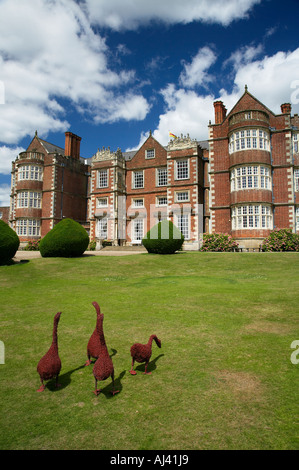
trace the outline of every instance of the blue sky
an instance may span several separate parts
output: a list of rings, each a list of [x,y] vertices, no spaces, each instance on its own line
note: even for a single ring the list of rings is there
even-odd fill
[[[139,148],[151,130],[155,138],[164,145],[169,141],[169,133],[189,135],[192,139],[204,140],[208,138],[208,121],[214,122],[213,101],[221,98],[229,111],[243,93],[246,83],[249,91],[276,113],[280,113],[280,105],[285,102],[292,103],[292,113],[299,113],[299,46],[298,31],[299,1],[257,0],[118,0],[0,0],[0,205],[9,205],[11,163],[19,152],[27,148],[36,129],[40,137],[64,148],[64,131],[71,131],[81,136],[81,156],[89,158],[102,146],[124,151]]]

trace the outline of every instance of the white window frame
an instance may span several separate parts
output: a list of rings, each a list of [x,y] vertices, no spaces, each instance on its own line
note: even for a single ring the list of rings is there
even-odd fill
[[[176,214],[176,224],[175,224],[180,231],[181,231],[183,235],[185,240],[189,240],[190,238],[190,214]]]
[[[155,157],[155,149],[153,148],[149,149],[146,149],[145,152],[145,158],[148,159],[154,159]]]
[[[272,190],[272,181],[271,168],[267,166],[256,164],[252,165],[244,165],[238,166],[232,169],[230,174],[231,188],[232,192],[236,191],[252,189],[261,189]]]
[[[96,208],[99,208],[108,207],[108,197],[98,197],[100,198],[96,198]]]
[[[176,191],[175,194],[175,202],[189,202],[190,200],[190,191],[186,190],[187,191]]]
[[[239,205],[232,207],[231,214],[232,226],[232,230],[259,230],[257,229],[272,230],[273,228],[273,215],[272,210],[270,205],[262,204],[256,204],[252,203],[247,205]]]
[[[103,218],[98,218],[97,225],[97,238],[106,240],[108,237],[108,218],[106,217],[101,217]]]
[[[156,199],[156,206],[159,207],[164,207],[168,205],[168,202],[167,195],[163,196],[157,196]],[[161,200],[163,200],[162,204],[161,201]]]
[[[294,153],[298,153],[299,151],[299,137],[298,139],[299,134],[298,132],[294,132],[296,133],[293,133],[293,149]]]
[[[17,219],[16,224],[16,232],[18,236],[40,236],[40,220],[38,219]]]
[[[176,173],[175,171],[176,176],[175,180],[185,180],[190,179],[190,168],[189,159],[178,159],[180,160],[176,160],[175,167],[176,165]]]
[[[132,200],[133,204],[133,207],[136,208],[144,207],[144,198],[136,198]]]
[[[25,190],[17,193],[17,207],[20,208],[35,208],[40,209],[42,204],[42,193],[37,191],[33,191]]]
[[[162,167],[164,168],[157,168],[156,171],[156,186],[160,187],[163,186],[167,186],[168,182],[168,176],[167,167]]]
[[[269,132],[264,129],[258,128],[248,128],[244,129],[241,129],[234,132],[230,135],[229,142],[229,154],[230,153],[246,150],[263,150],[270,151],[270,136]]]
[[[27,208],[28,206],[28,191],[21,191],[17,193],[17,208]]]
[[[144,188],[144,170],[136,170],[132,172],[132,188],[135,189],[140,189]]]
[[[97,187],[100,188],[106,188],[110,185],[108,183],[109,173],[108,169],[99,169],[97,172]]]
[[[31,208],[35,208],[39,209],[41,208],[42,194],[43,193],[39,192],[29,191],[29,207]]]
[[[132,243],[137,244],[141,244],[144,236],[144,219],[142,218],[137,218],[132,220]]]
[[[295,223],[296,233],[299,233],[299,206],[295,207]]]
[[[294,187],[296,192],[299,192],[299,169],[297,168],[295,169],[294,170]]]
[[[18,181],[27,180],[42,181],[43,179],[43,167],[39,165],[20,165],[18,169]]]

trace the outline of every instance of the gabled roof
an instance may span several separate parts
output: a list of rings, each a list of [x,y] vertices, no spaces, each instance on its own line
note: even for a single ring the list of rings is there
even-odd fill
[[[28,147],[28,149],[33,142],[35,138],[36,139],[37,139],[39,143],[40,143],[47,153],[58,153],[62,155],[66,154],[65,153],[65,150],[62,148],[54,144],[48,142],[38,137],[37,131],[35,131],[35,135],[30,143]]]
[[[253,100],[270,113],[274,116],[276,115],[263,103],[259,100],[253,95],[248,91],[247,85],[245,85],[245,90],[243,94],[236,103],[227,115],[226,118],[228,117],[235,112],[235,108],[237,108],[240,103],[244,98],[247,95],[249,95]]]
[[[62,155],[64,155],[65,151],[64,149],[56,145],[50,143],[37,137],[39,141],[43,146],[47,152],[48,153],[58,153]]]
[[[151,130],[147,138],[139,148],[133,151],[125,152],[123,154],[125,158],[126,161],[131,161],[140,151],[147,143],[149,139],[150,139],[154,140],[156,144],[165,150],[166,150],[166,147],[165,147],[153,137]]]
[[[137,149],[132,151],[124,152],[122,153],[126,161],[128,161],[132,160],[132,159],[146,143],[150,137],[151,138],[154,139],[156,143],[162,147],[167,151],[168,147],[168,145],[166,146],[164,146],[161,144],[153,137],[151,131],[148,137],[142,145]],[[209,144],[208,140],[203,140],[205,141],[197,141],[197,144],[203,149],[209,149]]]
[[[136,150],[132,151],[124,152],[122,153],[126,161],[131,160],[134,156],[138,150]]]

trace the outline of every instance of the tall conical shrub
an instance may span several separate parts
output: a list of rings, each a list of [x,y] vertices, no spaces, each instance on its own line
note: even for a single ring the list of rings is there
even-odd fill
[[[50,231],[47,234],[40,242],[39,247],[42,257],[77,257],[82,255],[87,248],[89,243],[89,237],[85,229],[78,223],[71,219],[67,218],[61,221]]]
[[[160,222],[148,231],[142,242],[145,247],[149,253],[166,254],[172,254],[181,248],[184,241],[184,237],[179,229],[170,221],[166,220]]]
[[[0,265],[4,265],[10,262],[13,257],[18,249],[20,242],[19,238],[15,231],[10,228],[3,220],[0,220]]]

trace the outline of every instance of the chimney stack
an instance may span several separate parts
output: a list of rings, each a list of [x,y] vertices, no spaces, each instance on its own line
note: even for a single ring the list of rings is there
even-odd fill
[[[215,103],[214,101],[215,119],[215,124],[219,124],[223,122],[226,116],[226,113],[227,111],[222,101],[216,101]]]
[[[81,158],[80,157],[80,147],[81,137],[78,136],[70,132],[65,132],[65,156],[68,156],[77,159]]]
[[[281,105],[281,110],[282,114],[290,114],[291,112],[291,104],[289,103],[285,103]]]

